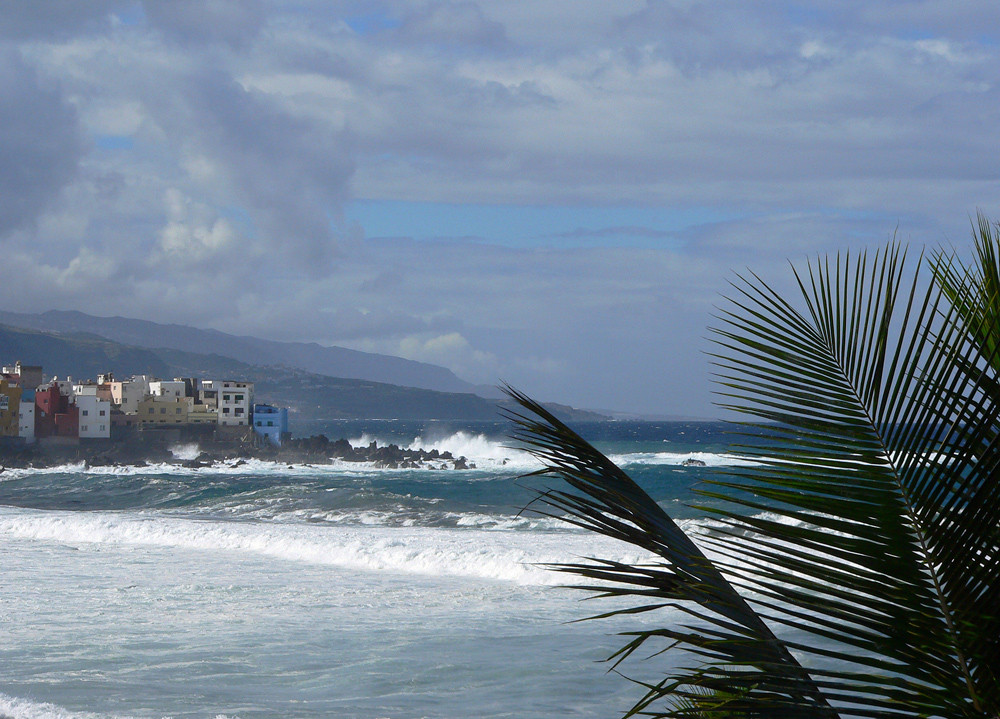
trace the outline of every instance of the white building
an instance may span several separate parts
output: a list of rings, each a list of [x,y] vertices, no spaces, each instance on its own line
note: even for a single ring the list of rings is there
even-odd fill
[[[182,380],[155,380],[149,382],[149,394],[155,397],[164,397],[177,399],[185,397],[185,382]]]
[[[205,380],[200,384],[204,402],[210,404],[212,397],[217,401],[218,424],[229,426],[246,426],[250,424],[250,411],[253,404],[254,383],[231,381]]]
[[[79,438],[110,438],[111,426],[111,402],[91,395],[79,395],[74,398],[79,412]]]
[[[140,403],[149,393],[149,381],[148,376],[140,375],[125,381],[113,381],[108,383],[111,393],[112,401],[123,413],[134,414],[138,413]]]
[[[78,397],[83,396],[97,396],[98,392],[98,385],[93,383],[77,383],[73,385],[73,395]]]
[[[35,409],[34,394],[32,390],[29,398],[26,393],[22,396],[22,400],[19,405],[19,431],[18,436],[24,438],[27,444],[35,443]]]

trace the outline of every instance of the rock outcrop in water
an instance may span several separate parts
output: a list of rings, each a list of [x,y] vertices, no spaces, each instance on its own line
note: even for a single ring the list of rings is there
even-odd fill
[[[87,467],[140,466],[151,464],[170,464],[194,469],[211,467],[216,464],[238,466],[250,459],[254,459],[290,465],[301,464],[329,464],[335,461],[369,463],[379,468],[396,469],[475,469],[476,465],[463,456],[456,457],[448,451],[402,448],[394,444],[379,445],[375,440],[365,447],[354,447],[345,439],[331,440],[324,435],[289,439],[280,447],[245,440],[198,442],[196,456],[183,458],[175,454],[170,443],[154,437],[146,441],[83,443],[72,445],[29,446],[17,448],[0,447],[0,472],[5,467],[49,467],[82,461]]]

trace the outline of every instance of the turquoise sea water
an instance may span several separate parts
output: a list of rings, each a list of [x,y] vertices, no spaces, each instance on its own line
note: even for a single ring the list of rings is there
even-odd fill
[[[624,641],[614,633],[670,617],[645,616],[577,623],[573,621],[610,608],[608,601],[580,602],[585,595],[556,586],[565,579],[539,565],[594,556],[634,561],[642,557],[635,550],[522,511],[534,495],[517,476],[537,467],[531,457],[508,447],[503,423],[457,424],[387,422],[323,422],[293,429],[297,433],[445,449],[476,462],[476,470],[388,470],[354,464],[288,466],[259,462],[206,469],[61,467],[47,470],[8,470],[0,476],[0,716],[30,719],[113,717],[602,717],[622,714],[641,692],[600,662]],[[729,439],[722,424],[620,422],[580,425],[579,430],[630,472],[669,512],[695,527],[706,520],[685,506],[696,483],[742,460],[725,452]],[[655,678],[669,657],[625,666],[637,679]],[[177,456],[194,456],[198,447],[178,446]],[[682,467],[687,458],[702,459],[707,467]]]

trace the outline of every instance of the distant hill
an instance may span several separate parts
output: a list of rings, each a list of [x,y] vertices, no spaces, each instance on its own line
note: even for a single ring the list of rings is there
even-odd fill
[[[498,396],[491,388],[477,387],[462,380],[444,367],[391,356],[311,343],[279,342],[174,324],[161,324],[143,320],[118,317],[99,317],[75,311],[53,311],[36,314],[0,312],[0,323],[12,326],[61,333],[87,333],[128,345],[146,348],[165,348],[202,354],[215,354],[259,366],[282,365],[332,377],[361,379],[392,384],[449,392],[477,392],[491,396]]]
[[[121,378],[136,374],[149,374],[161,377],[214,377],[254,382],[257,400],[289,408],[293,419],[328,419],[351,418],[487,420],[498,420],[499,406],[508,404],[469,393],[445,392],[352,378],[337,378],[288,367],[255,365],[218,354],[197,353],[167,348],[150,349],[125,345],[86,333],[54,334],[0,325],[0,361],[11,364],[18,360],[26,364],[41,364],[46,374],[70,375],[77,379],[95,378],[97,374],[112,371]],[[600,415],[560,405],[547,405],[565,419],[582,420],[605,419]]]
[[[112,368],[124,377],[133,374],[154,374],[158,376],[170,375],[170,366],[154,352],[147,349],[127,346],[99,337],[87,335],[79,335],[72,338],[58,336],[38,331],[0,325],[0,364],[12,364],[18,360],[27,365],[42,365],[48,376],[57,374],[62,378],[68,375],[78,378],[94,377]]]

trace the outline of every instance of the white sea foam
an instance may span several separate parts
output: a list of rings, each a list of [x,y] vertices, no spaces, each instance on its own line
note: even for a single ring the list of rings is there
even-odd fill
[[[504,469],[521,472],[534,470],[540,466],[539,462],[526,452],[507,446],[503,442],[491,439],[484,435],[463,431],[458,431],[450,435],[436,439],[416,436],[404,449],[429,451],[449,452],[456,458],[464,456],[481,469]],[[354,448],[368,447],[374,440],[380,446],[391,443],[378,437],[364,433],[359,437],[349,440]]]
[[[300,522],[373,527],[447,526],[468,527],[491,531],[563,531],[571,527],[564,521],[556,518],[532,516],[514,516],[501,514],[442,512],[435,514],[425,509],[417,510],[402,505],[385,509],[337,509],[299,508],[285,511],[282,507],[283,501],[279,500],[260,502],[258,506],[248,509],[246,504],[222,509],[242,519],[259,519],[276,522]],[[212,507],[212,513],[218,515],[220,508]]]
[[[298,476],[359,476],[373,473],[407,471],[451,470],[451,463],[444,460],[424,462],[420,468],[408,470],[389,469],[377,466],[375,462],[358,462],[333,459],[330,464],[289,464],[284,462],[251,459],[216,462],[206,467],[190,467],[169,463],[88,467],[82,461],[46,468],[8,469],[0,475],[0,481],[16,479],[35,474],[142,475],[204,476],[285,475],[292,473]],[[519,474],[536,470],[541,466],[539,461],[525,451],[507,446],[484,435],[460,431],[436,440],[416,437],[404,448],[414,450],[449,452],[456,458],[464,456],[481,471]],[[728,453],[691,452],[685,453],[656,452],[654,453],[610,454],[610,459],[620,466],[643,465],[682,466],[686,460],[699,460],[709,467],[750,466],[759,462]],[[200,451],[197,444],[172,446],[171,451],[178,460],[195,459]],[[354,447],[366,447],[374,440],[381,446],[386,442],[364,434],[349,441]]]
[[[540,466],[538,461],[528,453],[488,438],[485,435],[459,431],[449,436],[435,441],[418,436],[409,445],[409,449],[421,449],[427,451],[436,450],[440,452],[449,451],[456,457],[463,456],[476,463],[477,467],[494,468],[506,467],[520,471],[532,471]]]
[[[759,462],[733,454],[725,453],[693,452],[682,453],[660,452],[650,453],[615,454],[608,456],[612,461],[622,466],[635,465],[649,465],[682,466],[686,461],[691,460],[703,462],[708,467],[739,466],[756,466]]]
[[[244,553],[353,570],[501,580],[525,584],[558,584],[558,579],[538,564],[575,561],[581,556],[600,556],[628,562],[638,561],[641,555],[627,546],[591,534],[563,532],[500,532],[466,528],[458,529],[418,527],[355,527],[183,519],[153,513],[139,516],[108,512],[71,512],[0,508],[0,537],[57,542],[61,544],[94,544],[167,547],[195,551]]]
[[[138,719],[127,715],[98,713],[86,711],[72,711],[50,703],[39,702],[0,693],[0,717],[5,719]],[[219,713],[213,719],[240,719],[237,717],[229,717]]]
[[[293,464],[255,459],[221,461],[205,467],[191,467],[170,463],[155,463],[136,465],[87,466],[82,462],[37,468],[9,468],[0,475],[0,481],[12,480],[34,475],[77,474],[100,476],[139,476],[160,475],[185,477],[200,476],[286,476],[291,473],[297,476],[348,476],[390,471],[377,467],[373,462],[354,462],[336,459],[327,464]],[[450,469],[442,462],[428,465],[427,469]]]
[[[177,445],[168,448],[174,457],[180,460],[194,460],[200,455],[200,446],[196,443],[187,443],[189,444]]]

